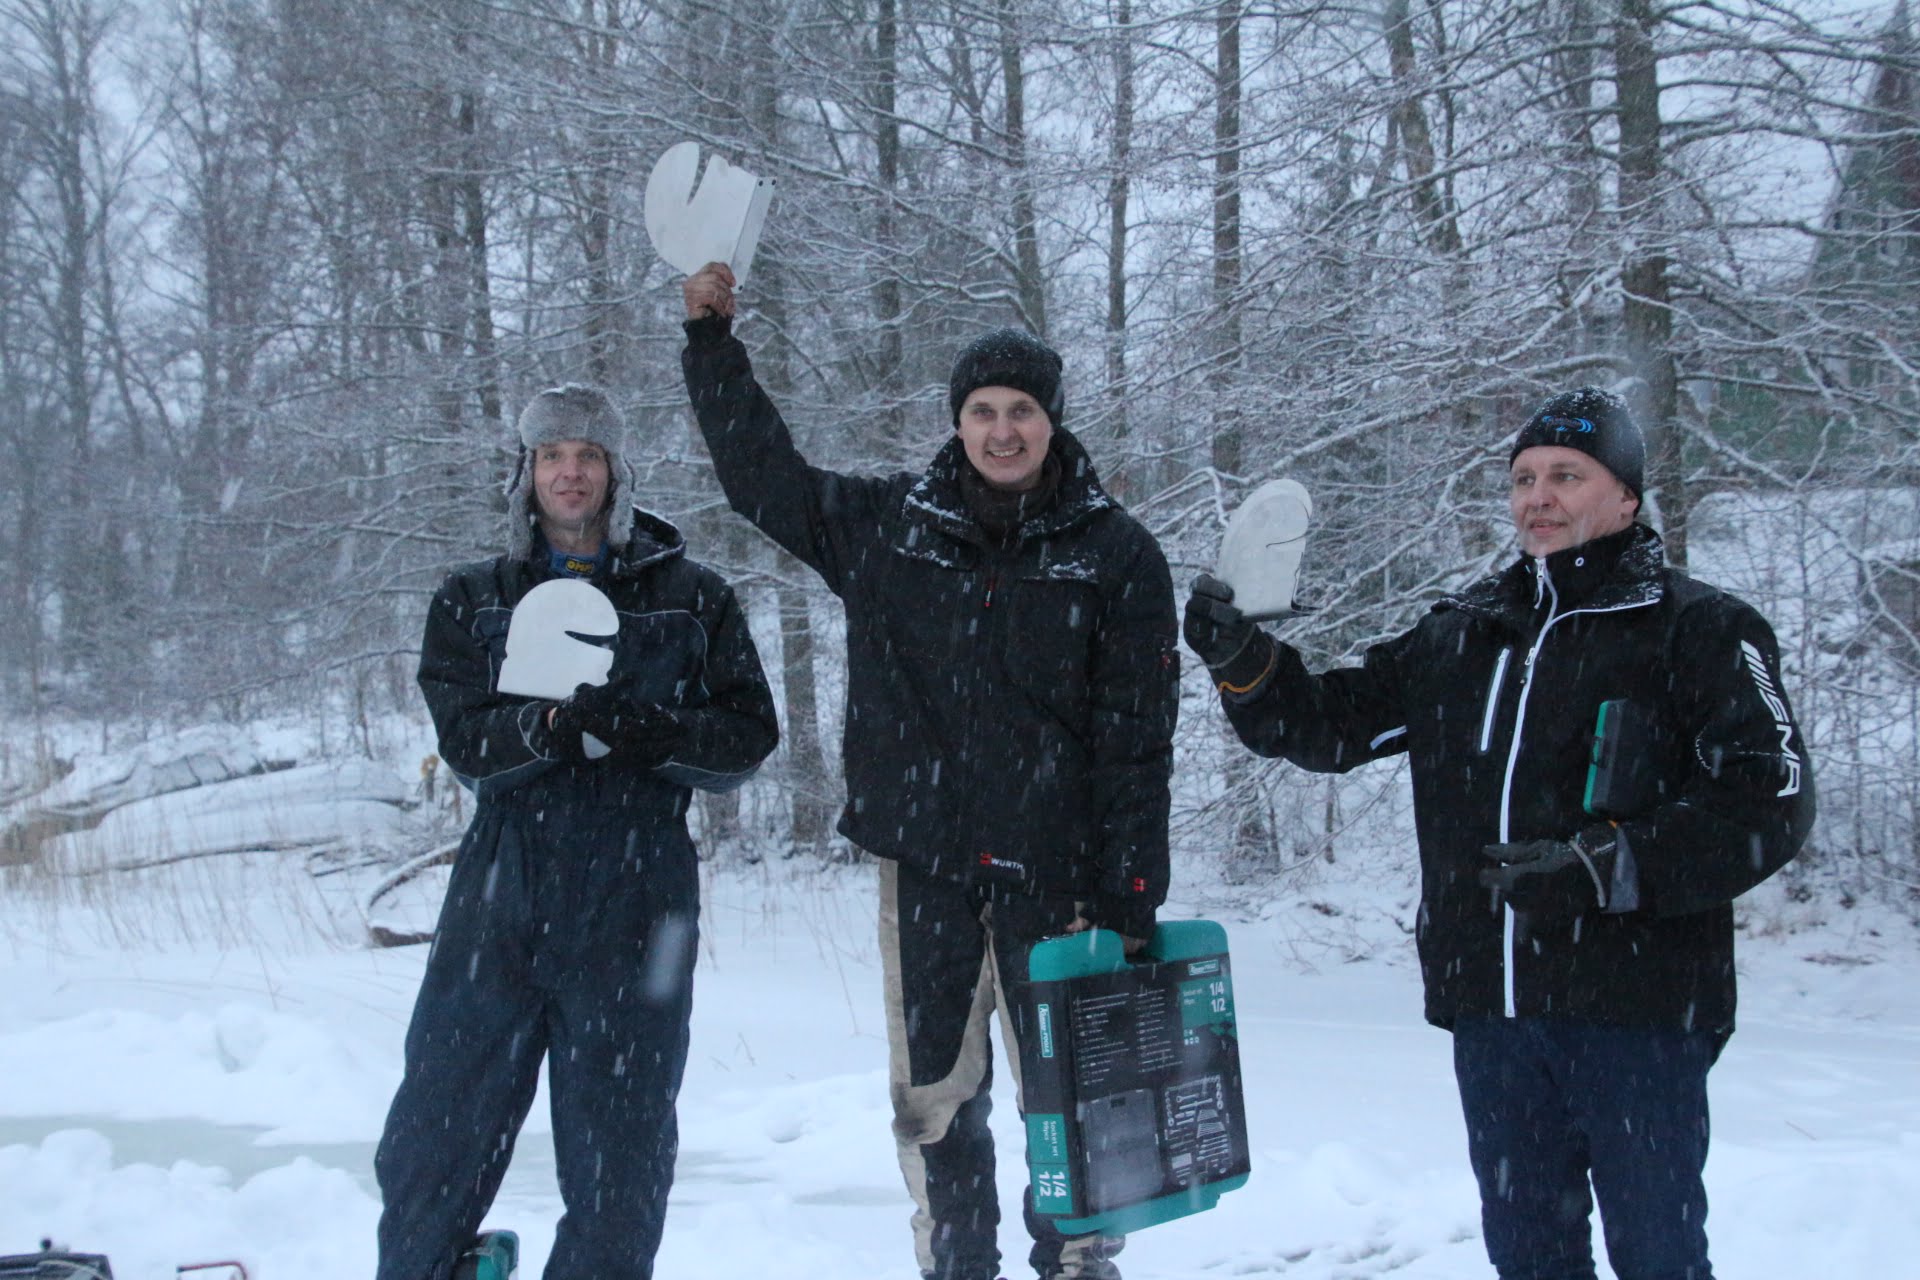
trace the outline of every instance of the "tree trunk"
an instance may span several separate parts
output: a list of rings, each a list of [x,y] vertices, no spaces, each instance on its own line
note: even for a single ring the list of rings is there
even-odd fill
[[[1668,274],[1668,236],[1663,209],[1662,125],[1658,60],[1652,39],[1659,21],[1650,0],[1621,0],[1613,29],[1620,143],[1619,188],[1626,255],[1622,263],[1622,335],[1627,368],[1635,383],[1631,400],[1649,443],[1649,485],[1657,488],[1663,533],[1670,562],[1683,569],[1687,561],[1687,525],[1692,502],[1682,460],[1682,433],[1677,411],[1677,373],[1671,345],[1672,327]]]
[[[1239,401],[1244,336],[1240,317],[1242,272],[1241,183],[1240,149],[1242,144],[1241,0],[1222,0],[1214,15],[1216,40],[1213,213],[1213,307],[1217,325],[1208,381],[1212,410],[1211,461],[1223,484],[1237,491],[1245,480],[1244,427]],[[1270,812],[1254,760],[1243,751],[1231,750],[1227,759],[1226,780],[1233,814],[1228,859],[1229,875],[1246,881],[1263,873],[1274,862],[1275,844]]]
[[[1435,179],[1435,149],[1418,79],[1418,68],[1410,12],[1410,0],[1387,0],[1384,22],[1396,97],[1392,113],[1402,148],[1416,218],[1434,252],[1450,258],[1459,254],[1462,244],[1456,221],[1443,189]]]
[[[503,420],[503,397],[492,311],[491,275],[488,258],[488,207],[485,193],[478,93],[464,92],[459,95],[458,126],[462,144],[463,163],[458,185],[468,276],[468,346],[474,366],[472,381],[479,403],[483,429],[496,436]]]
[[[1113,17],[1112,66],[1114,81],[1113,114],[1109,144],[1109,172],[1107,188],[1108,236],[1106,340],[1106,377],[1110,419],[1115,440],[1123,449],[1130,432],[1128,372],[1128,320],[1127,257],[1135,101],[1135,55],[1131,0],[1116,0]],[[1111,486],[1119,497],[1125,498],[1126,474],[1124,467],[1113,475]]]
[[[831,832],[830,784],[820,735],[817,681],[813,660],[815,644],[807,588],[801,584],[810,572],[786,552],[775,550],[772,580],[780,625],[783,704],[782,742],[787,756],[790,854],[824,855]],[[773,337],[760,355],[764,386],[776,402],[785,400],[795,389],[789,338],[788,274],[777,251],[766,254],[755,275],[758,304]],[[779,154],[782,143],[779,110],[782,62],[773,37],[781,0],[769,0],[758,8],[754,33],[754,94],[753,125],[765,160]],[[889,264],[884,270],[893,287],[896,308],[899,287]],[[898,128],[889,120],[893,135],[894,162],[897,166]],[[890,329],[896,345],[899,339],[897,311]],[[883,206],[891,203],[892,189],[890,184],[882,194]]]
[[[1040,336],[1046,336],[1048,327],[1038,234],[1034,176],[1028,150],[1025,96],[1024,51],[1018,0],[999,0],[1000,45],[1004,90],[1004,130],[1006,163],[1010,171],[1010,203],[1015,254],[1016,296],[1021,315],[1027,327]]]
[[[1216,44],[1213,195],[1212,200],[1212,290],[1215,331],[1208,376],[1213,428],[1211,455],[1213,467],[1230,483],[1243,479],[1243,429],[1237,400],[1239,364],[1243,342],[1239,312],[1242,258],[1240,155],[1242,82],[1240,41],[1242,0],[1221,0],[1215,15]]]
[[[613,216],[612,211],[613,190],[624,175],[617,175],[616,144],[607,138],[604,124],[590,120],[583,126],[591,132],[585,151],[585,174],[578,184],[581,200],[579,233],[586,278],[586,312],[584,324],[589,379],[604,387],[611,382],[618,331],[612,253]],[[585,0],[584,9],[590,32],[585,39],[588,65],[604,80],[610,80],[617,64],[620,44],[618,7],[614,0],[606,0],[604,16],[596,14],[596,0]]]
[[[902,141],[897,111],[899,69],[897,0],[878,0],[872,89],[876,154],[875,242],[879,252],[873,298],[879,330],[878,385],[884,395],[880,427],[889,442],[903,438],[906,426],[905,405],[904,306],[900,279],[898,205]]]

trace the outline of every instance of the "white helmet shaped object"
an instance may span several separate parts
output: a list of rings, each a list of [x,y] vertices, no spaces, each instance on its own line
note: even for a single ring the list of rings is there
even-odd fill
[[[604,593],[583,579],[555,578],[530,589],[513,610],[507,637],[507,654],[496,685],[500,692],[549,699],[565,699],[581,684],[606,684],[614,659],[612,648],[590,642],[592,638],[610,638],[619,632],[618,612]]]
[[[656,163],[646,185],[643,202],[644,225],[662,261],[691,276],[709,262],[726,262],[733,271],[738,285],[743,286],[756,251],[775,183],[729,163],[717,154],[710,156],[696,188],[695,181],[701,154],[699,143],[685,140],[667,149]]]
[[[500,692],[549,699],[568,698],[579,684],[600,685],[607,682],[614,659],[611,648],[592,643],[587,637],[610,638],[618,633],[618,613],[603,592],[584,580],[559,577],[537,585],[524,596],[512,612],[507,638],[507,653],[496,685]],[[610,749],[592,734],[582,734],[585,753],[590,760],[605,756]]]

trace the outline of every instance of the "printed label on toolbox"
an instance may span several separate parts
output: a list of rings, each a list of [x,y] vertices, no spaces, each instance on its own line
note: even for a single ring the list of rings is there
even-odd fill
[[[1073,997],[1069,1002],[1076,1098],[1091,1098],[1110,1091],[1116,1081],[1171,1069],[1178,1060],[1178,1043],[1173,1024],[1171,994],[1163,988],[1148,987],[1091,993]]]
[[[1033,1210],[1057,1217],[1069,1217],[1073,1211],[1073,1175],[1068,1153],[1068,1118],[1063,1115],[1028,1115],[1027,1120],[1027,1171],[1033,1175]]]
[[[1069,1159],[1064,1115],[1054,1114],[1030,1114],[1026,1117],[1028,1149],[1032,1160],[1046,1163],[1063,1162]]]
[[[1218,1073],[1170,1085],[1164,1092],[1164,1144],[1170,1170],[1182,1184],[1211,1180],[1229,1173],[1236,1166],[1237,1154],[1228,1120],[1228,1100],[1225,1080]]]
[[[1182,1028],[1187,1034],[1187,1042],[1191,1045],[1194,1028],[1231,1026],[1233,1008],[1230,975],[1221,975],[1181,983],[1178,990]]]
[[[1031,1164],[1030,1170],[1035,1212],[1056,1216],[1070,1216],[1074,1211],[1071,1175],[1067,1164],[1052,1165]]]

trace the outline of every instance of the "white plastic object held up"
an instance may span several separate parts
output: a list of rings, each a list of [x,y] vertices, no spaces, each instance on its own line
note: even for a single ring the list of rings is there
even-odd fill
[[[759,240],[775,184],[712,154],[708,159],[704,174],[700,174],[700,144],[686,140],[667,149],[656,163],[649,178],[644,197],[644,223],[656,251],[664,262],[689,276],[710,262],[724,262],[732,269],[738,285],[744,285]]]
[[[1312,512],[1311,498],[1302,484],[1289,478],[1280,478],[1258,486],[1231,516],[1221,544],[1215,575],[1234,589],[1234,604],[1248,618],[1259,622],[1295,614],[1294,591]]]

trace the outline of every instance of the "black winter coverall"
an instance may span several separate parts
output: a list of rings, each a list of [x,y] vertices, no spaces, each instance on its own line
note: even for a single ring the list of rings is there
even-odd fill
[[[619,752],[579,764],[558,760],[545,727],[549,703],[496,692],[512,609],[547,574],[543,544],[528,561],[503,557],[452,572],[429,607],[419,675],[446,762],[477,794],[477,807],[457,858],[406,1040],[405,1072],[375,1158],[382,1195],[378,1280],[443,1280],[489,1208],[532,1100],[543,1055],[548,1060],[557,1173],[565,1207],[545,1274],[555,1280],[646,1280],[659,1242],[677,1147],[674,1104],[686,1056],[698,906],[696,854],[684,822],[692,786],[720,792],[743,784],[778,740],[772,700],[744,617],[723,579],[687,558],[676,529],[637,511],[634,537],[594,579],[620,615],[611,680],[632,682],[638,697],[673,709],[688,731],[668,762],[650,770],[623,762]]]

